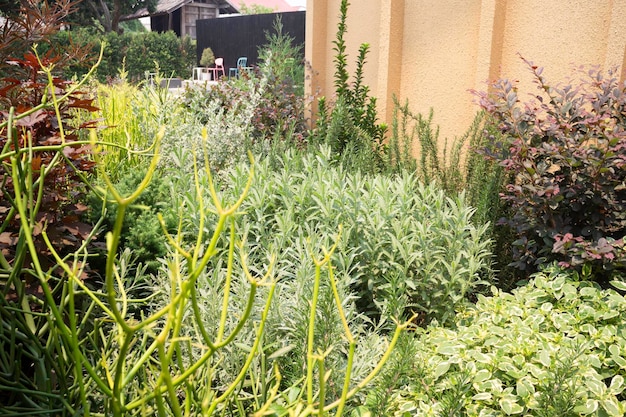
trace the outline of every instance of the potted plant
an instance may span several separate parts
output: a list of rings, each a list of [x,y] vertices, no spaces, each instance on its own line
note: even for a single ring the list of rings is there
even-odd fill
[[[203,49],[202,55],[200,61],[200,65],[207,68],[211,66],[215,61],[215,57],[213,52],[211,48],[210,47]],[[211,79],[210,78],[210,74],[207,70],[207,72],[202,74],[202,77],[207,80]]]

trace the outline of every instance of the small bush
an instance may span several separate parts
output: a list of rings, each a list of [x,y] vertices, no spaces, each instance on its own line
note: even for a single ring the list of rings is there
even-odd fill
[[[189,78],[196,59],[195,49],[189,37],[179,38],[172,30],[164,33],[150,32],[143,34],[133,34],[128,48],[124,54],[126,58],[126,68],[129,73],[130,78],[136,80],[145,78],[145,72],[154,72],[156,68],[166,77],[172,77]]]
[[[211,48],[205,48],[202,53],[202,55],[200,61],[200,65],[207,67],[211,66],[215,61],[215,57],[213,52]]]
[[[512,260],[511,249],[512,235],[510,229],[496,226],[499,220],[507,213],[508,205],[499,199],[499,194],[504,188],[508,175],[498,162],[484,158],[480,152],[482,148],[502,140],[499,133],[492,120],[485,112],[478,112],[472,124],[464,134],[451,140],[447,138],[442,140],[439,135],[439,127],[432,123],[433,114],[432,110],[427,117],[421,114],[415,114],[410,110],[408,100],[402,105],[394,96],[394,111],[392,123],[391,136],[385,148],[387,166],[385,171],[396,173],[405,170],[414,171],[421,181],[427,184],[435,184],[449,195],[453,196],[463,191],[467,204],[476,209],[472,219],[475,224],[487,224],[487,235],[493,243],[491,250],[494,255],[494,275],[487,279],[497,282],[499,288],[510,289],[522,278],[508,265]],[[412,154],[415,146],[418,158]]]
[[[160,263],[159,259],[167,255],[167,245],[163,238],[162,228],[157,217],[157,213],[161,213],[164,218],[164,223],[167,230],[176,230],[176,210],[168,204],[172,194],[171,180],[166,176],[156,176],[126,213],[120,233],[120,250],[132,250],[134,262],[144,264],[148,273],[155,273]],[[114,224],[117,217],[117,209],[110,195],[102,196],[94,193],[90,195],[90,215],[94,223],[102,217],[102,226],[108,231],[113,230]],[[115,186],[118,193],[128,194],[137,188],[145,176],[145,168],[138,168],[124,173]]]
[[[542,263],[557,261],[562,265],[579,269],[584,264],[593,265],[597,279],[605,280],[615,268],[623,271],[626,255],[623,238],[626,233],[626,84],[621,84],[611,71],[606,75],[595,69],[589,70],[584,80],[577,84],[554,86],[542,75],[542,69],[526,61],[541,92],[533,101],[520,106],[516,87],[507,80],[496,82],[492,94],[478,93],[481,106],[494,117],[504,135],[503,139],[485,151],[487,156],[501,163],[512,176],[501,196],[511,208],[511,215],[504,220],[519,235],[514,244],[514,264],[517,268],[532,272]]]
[[[303,45],[296,45],[294,38],[284,33],[281,20],[279,16],[274,23],[272,32],[265,32],[266,42],[259,50],[259,57],[262,63],[260,68],[267,84],[256,111],[253,120],[254,129],[253,135],[257,141],[265,139],[273,141],[284,140],[290,140],[302,144],[305,140],[307,128],[305,116],[305,103],[303,91],[304,82]]]
[[[577,273],[552,266],[533,276],[528,284],[509,293],[494,289],[491,297],[479,295],[475,308],[459,313],[453,329],[434,326],[420,332],[415,341],[413,362],[421,365],[420,378],[412,381],[404,388],[394,393],[393,416],[486,415],[567,416],[590,415],[623,416],[626,411],[625,383],[626,369],[626,337],[623,320],[626,310],[626,298],[613,290],[601,290],[596,283],[581,280]]]
[[[243,78],[233,83],[219,83],[210,89],[194,87],[188,88],[182,98],[182,105],[186,110],[187,117],[172,125],[167,131],[163,146],[164,152],[163,164],[170,164],[179,151],[185,151],[206,149],[210,167],[214,172],[226,169],[244,159],[247,151],[253,143],[254,118],[265,89],[265,79]],[[202,169],[205,159],[199,154],[199,164]],[[186,166],[186,170],[192,170],[193,166]]]
[[[97,97],[99,109],[96,114],[105,128],[101,132],[99,137],[102,141],[99,156],[101,164],[101,169],[105,169],[109,177],[115,182],[128,171],[135,171],[145,166],[145,157],[154,154],[154,139],[162,127],[168,127],[166,137],[170,131],[186,124],[196,116],[187,114],[179,99],[169,91],[155,84],[137,86],[129,81],[125,72],[121,72],[115,82],[106,84],[94,83],[93,88],[97,93]],[[195,132],[201,131],[199,126]]]
[[[373,319],[410,316],[412,311],[422,313],[422,319],[446,321],[454,316],[455,308],[460,308],[466,301],[466,297],[484,284],[481,277],[490,267],[489,241],[485,236],[486,226],[475,226],[471,220],[473,212],[466,204],[463,196],[449,198],[434,186],[421,186],[415,176],[405,173],[396,177],[381,175],[365,175],[333,164],[330,148],[322,147],[320,152],[301,157],[289,151],[278,161],[264,161],[258,169],[259,184],[254,186],[244,207],[250,213],[248,240],[262,254],[273,248],[288,248],[293,246],[301,234],[311,231],[334,233],[342,224],[343,230],[341,243],[335,254],[343,258],[335,264],[345,267],[360,308]],[[232,178],[233,183],[242,181]]]
[[[369,87],[363,84],[363,71],[370,44],[364,43],[360,46],[356,64],[354,80],[350,83],[350,75],[347,69],[347,61],[346,46],[344,37],[347,32],[347,12],[349,4],[348,0],[342,0],[340,6],[340,20],[335,40],[333,41],[335,54],[334,60],[335,66],[334,81],[336,100],[333,104],[324,98],[319,99],[319,111],[316,130],[314,134],[315,140],[328,144],[336,155],[340,156],[344,162],[362,169],[368,169],[372,172],[379,172],[384,168],[385,162],[383,156],[383,142],[387,129],[385,123],[377,123],[376,98],[369,95]]]

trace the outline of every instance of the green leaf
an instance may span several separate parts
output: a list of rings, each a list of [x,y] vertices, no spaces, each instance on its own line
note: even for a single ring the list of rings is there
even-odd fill
[[[615,356],[611,356],[611,358],[620,368],[625,369],[626,369],[626,360],[624,357],[617,355],[613,355]]]
[[[612,285],[612,286],[621,291],[626,291],[626,282],[614,280],[609,283]]]
[[[489,356],[481,352],[474,352],[472,355],[475,360],[480,363],[486,364],[490,364],[492,360],[493,359]]]
[[[482,369],[478,371],[474,377],[474,381],[477,382],[482,382],[488,380],[491,376],[491,372],[486,369]]]
[[[548,302],[547,302],[543,304],[542,304],[540,308],[541,311],[547,313],[553,310],[553,304]]]
[[[518,379],[516,386],[516,391],[519,397],[526,397],[535,393],[535,388],[531,381],[527,378],[520,378],[522,379]]]
[[[575,407],[573,411],[577,413],[582,415],[586,415],[594,413],[598,408],[598,401],[593,399],[588,399],[584,405],[579,406]]]
[[[275,403],[274,403],[270,405],[269,410],[273,411],[273,415],[282,416],[286,415],[288,411],[287,412],[287,408],[279,404]]]
[[[251,352],[252,348],[252,347],[245,344],[235,342],[234,345],[235,346],[240,349],[247,353]]]
[[[578,293],[576,287],[573,285],[568,283],[563,286],[563,292],[566,300],[571,300],[576,298]]]
[[[499,403],[503,411],[508,415],[521,414],[524,410],[524,408],[518,404],[518,403],[507,397],[505,398],[500,399]]]
[[[291,387],[287,390],[286,397],[289,403],[291,404],[296,402],[301,394],[301,388],[297,387],[293,386],[295,387]]]
[[[444,361],[440,363],[439,363],[435,369],[433,377],[435,378],[433,379],[437,379],[448,371],[450,367],[450,362]]]
[[[598,291],[596,288],[590,287],[585,287],[580,290],[580,295],[584,297],[596,297],[598,293]]]
[[[519,354],[517,354],[512,357],[513,362],[517,367],[521,367],[525,364],[526,360],[524,356]]]
[[[506,362],[508,363],[499,364],[498,367],[501,370],[505,372],[510,376],[516,379],[525,376],[528,372],[522,369],[519,369],[514,365],[511,363]]]
[[[491,401],[492,399],[492,394],[489,392],[480,392],[482,393],[475,394],[472,398],[472,400],[477,401]]]
[[[439,354],[448,356],[452,356],[458,354],[460,348],[464,347],[464,345],[455,344],[457,345],[449,344],[443,344],[438,348],[436,352]]]
[[[590,364],[596,368],[597,369],[602,369],[602,363],[598,355],[596,354],[589,354],[587,358]]]
[[[585,378],[584,383],[595,396],[600,397],[604,396],[605,392],[606,392],[606,388],[605,384],[601,381],[599,381],[596,379],[590,377],[590,378]]]
[[[350,417],[371,417],[371,412],[364,406],[359,406],[350,413]]]
[[[270,355],[268,358],[270,360],[276,359],[285,355],[295,348],[295,345],[288,345],[279,349]]]
[[[552,362],[551,359],[550,353],[546,350],[542,350],[539,354],[539,359],[540,363],[546,367],[550,367]]]
[[[620,375],[615,375],[612,379],[609,387],[609,391],[614,395],[619,395],[624,389],[624,377]]]
[[[553,291],[558,291],[562,289],[565,284],[565,276],[561,275],[562,276],[557,276],[550,284],[549,286],[551,287]]]
[[[609,416],[619,417],[623,417],[624,413],[624,407],[619,404],[615,398],[608,398],[601,401],[602,406]]]

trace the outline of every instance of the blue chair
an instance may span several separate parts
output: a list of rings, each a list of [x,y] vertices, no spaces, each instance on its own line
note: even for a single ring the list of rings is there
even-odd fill
[[[248,67],[247,64],[247,57],[240,57],[237,61],[237,66],[234,68],[229,68],[229,78],[233,77],[231,76],[239,77],[241,72],[250,70],[253,67]]]

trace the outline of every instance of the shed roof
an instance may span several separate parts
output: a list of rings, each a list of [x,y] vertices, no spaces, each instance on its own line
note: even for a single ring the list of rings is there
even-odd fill
[[[155,11],[151,14],[145,7],[132,14],[121,17],[121,21],[127,20],[131,20],[151,16],[153,16],[171,13],[185,5],[194,2],[194,0],[159,0]],[[227,13],[237,13],[240,9],[234,5],[235,2],[231,0],[213,0],[209,2],[216,5],[222,10]]]

